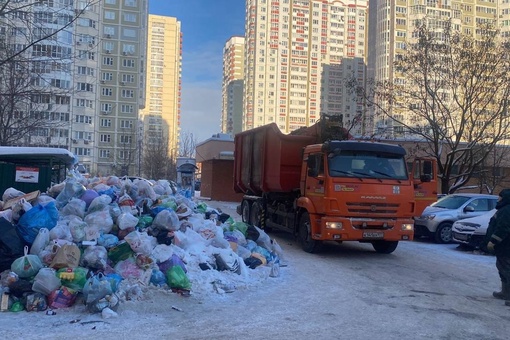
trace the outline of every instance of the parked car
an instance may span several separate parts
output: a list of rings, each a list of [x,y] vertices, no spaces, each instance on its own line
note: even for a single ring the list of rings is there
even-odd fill
[[[466,194],[452,194],[441,198],[436,202],[426,207],[420,217],[415,218],[415,237],[419,237],[423,236],[430,237],[438,243],[450,243],[452,240],[452,226],[454,222],[464,219],[481,215],[495,208],[497,202],[498,196],[485,194]]]
[[[490,220],[496,211],[496,208],[486,213],[478,216],[457,221],[453,223],[452,228],[452,235],[453,241],[459,243],[475,248],[479,248],[481,243],[485,236],[488,226]]]

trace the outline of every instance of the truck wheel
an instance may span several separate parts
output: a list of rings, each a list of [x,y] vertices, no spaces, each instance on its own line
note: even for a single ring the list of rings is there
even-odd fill
[[[253,202],[253,203],[250,210],[250,221],[249,223],[254,226],[261,228],[261,222],[260,224],[261,216],[261,207],[259,203],[257,202]]]
[[[436,243],[444,244],[453,242],[452,241],[452,223],[448,222],[444,222],[439,225],[434,235],[434,239]]]
[[[377,253],[388,254],[392,253],[397,247],[398,245],[398,241],[373,241],[372,243],[373,247]]]
[[[313,240],[311,234],[311,226],[309,214],[306,212],[301,215],[299,226],[298,234],[301,244],[302,248],[305,252],[312,253],[318,252],[322,249],[323,243],[322,241]]]
[[[241,207],[241,210],[242,222],[247,223],[249,223],[250,217],[250,202],[246,200],[243,200]]]

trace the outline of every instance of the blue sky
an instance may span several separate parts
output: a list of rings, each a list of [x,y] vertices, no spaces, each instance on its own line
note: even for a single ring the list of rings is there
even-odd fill
[[[221,132],[221,101],[222,53],[225,42],[233,35],[244,36],[244,22],[245,0],[149,0],[149,13],[177,18],[181,23],[181,30],[183,35],[182,77],[181,120],[181,133],[192,133],[199,143],[209,138],[214,134]]]

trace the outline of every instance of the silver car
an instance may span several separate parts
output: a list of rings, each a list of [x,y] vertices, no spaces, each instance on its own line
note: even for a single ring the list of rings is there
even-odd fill
[[[479,216],[474,217],[461,220],[454,222],[452,228],[452,236],[454,242],[460,243],[473,248],[479,248],[485,236],[488,226],[490,220],[493,216],[497,209],[492,210]]]
[[[425,209],[420,217],[415,218],[415,237],[420,237],[424,236],[432,238],[436,243],[450,243],[452,240],[452,224],[456,221],[472,217],[481,215],[495,208],[497,202],[498,196],[485,194],[452,194],[443,197],[436,202],[425,208]]]

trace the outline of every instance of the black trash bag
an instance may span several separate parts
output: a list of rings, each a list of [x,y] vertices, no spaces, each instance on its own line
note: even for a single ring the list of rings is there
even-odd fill
[[[259,259],[255,257],[250,256],[244,260],[244,262],[250,269],[254,269],[259,266],[262,265],[262,261]]]
[[[171,245],[173,241],[174,237],[173,232],[169,232],[168,230],[158,230],[156,235],[155,236],[158,244],[160,244]]]
[[[219,215],[218,219],[221,223],[225,223],[230,217],[231,216],[225,213],[223,213]]]
[[[12,263],[18,258],[24,256],[24,242],[19,235],[15,226],[5,218],[1,217],[0,220],[0,272],[11,268]]]
[[[260,234],[258,230],[253,226],[252,225],[248,225],[247,233],[246,238],[248,240],[250,240],[257,241],[260,236]]]
[[[33,293],[32,287],[32,283],[28,280],[24,279],[20,279],[18,280],[13,282],[8,285],[9,291],[10,294],[18,298],[22,298],[27,293]]]
[[[211,264],[207,262],[202,262],[204,263],[199,263],[199,266],[203,271],[208,270],[216,270],[217,268],[216,264]]]

